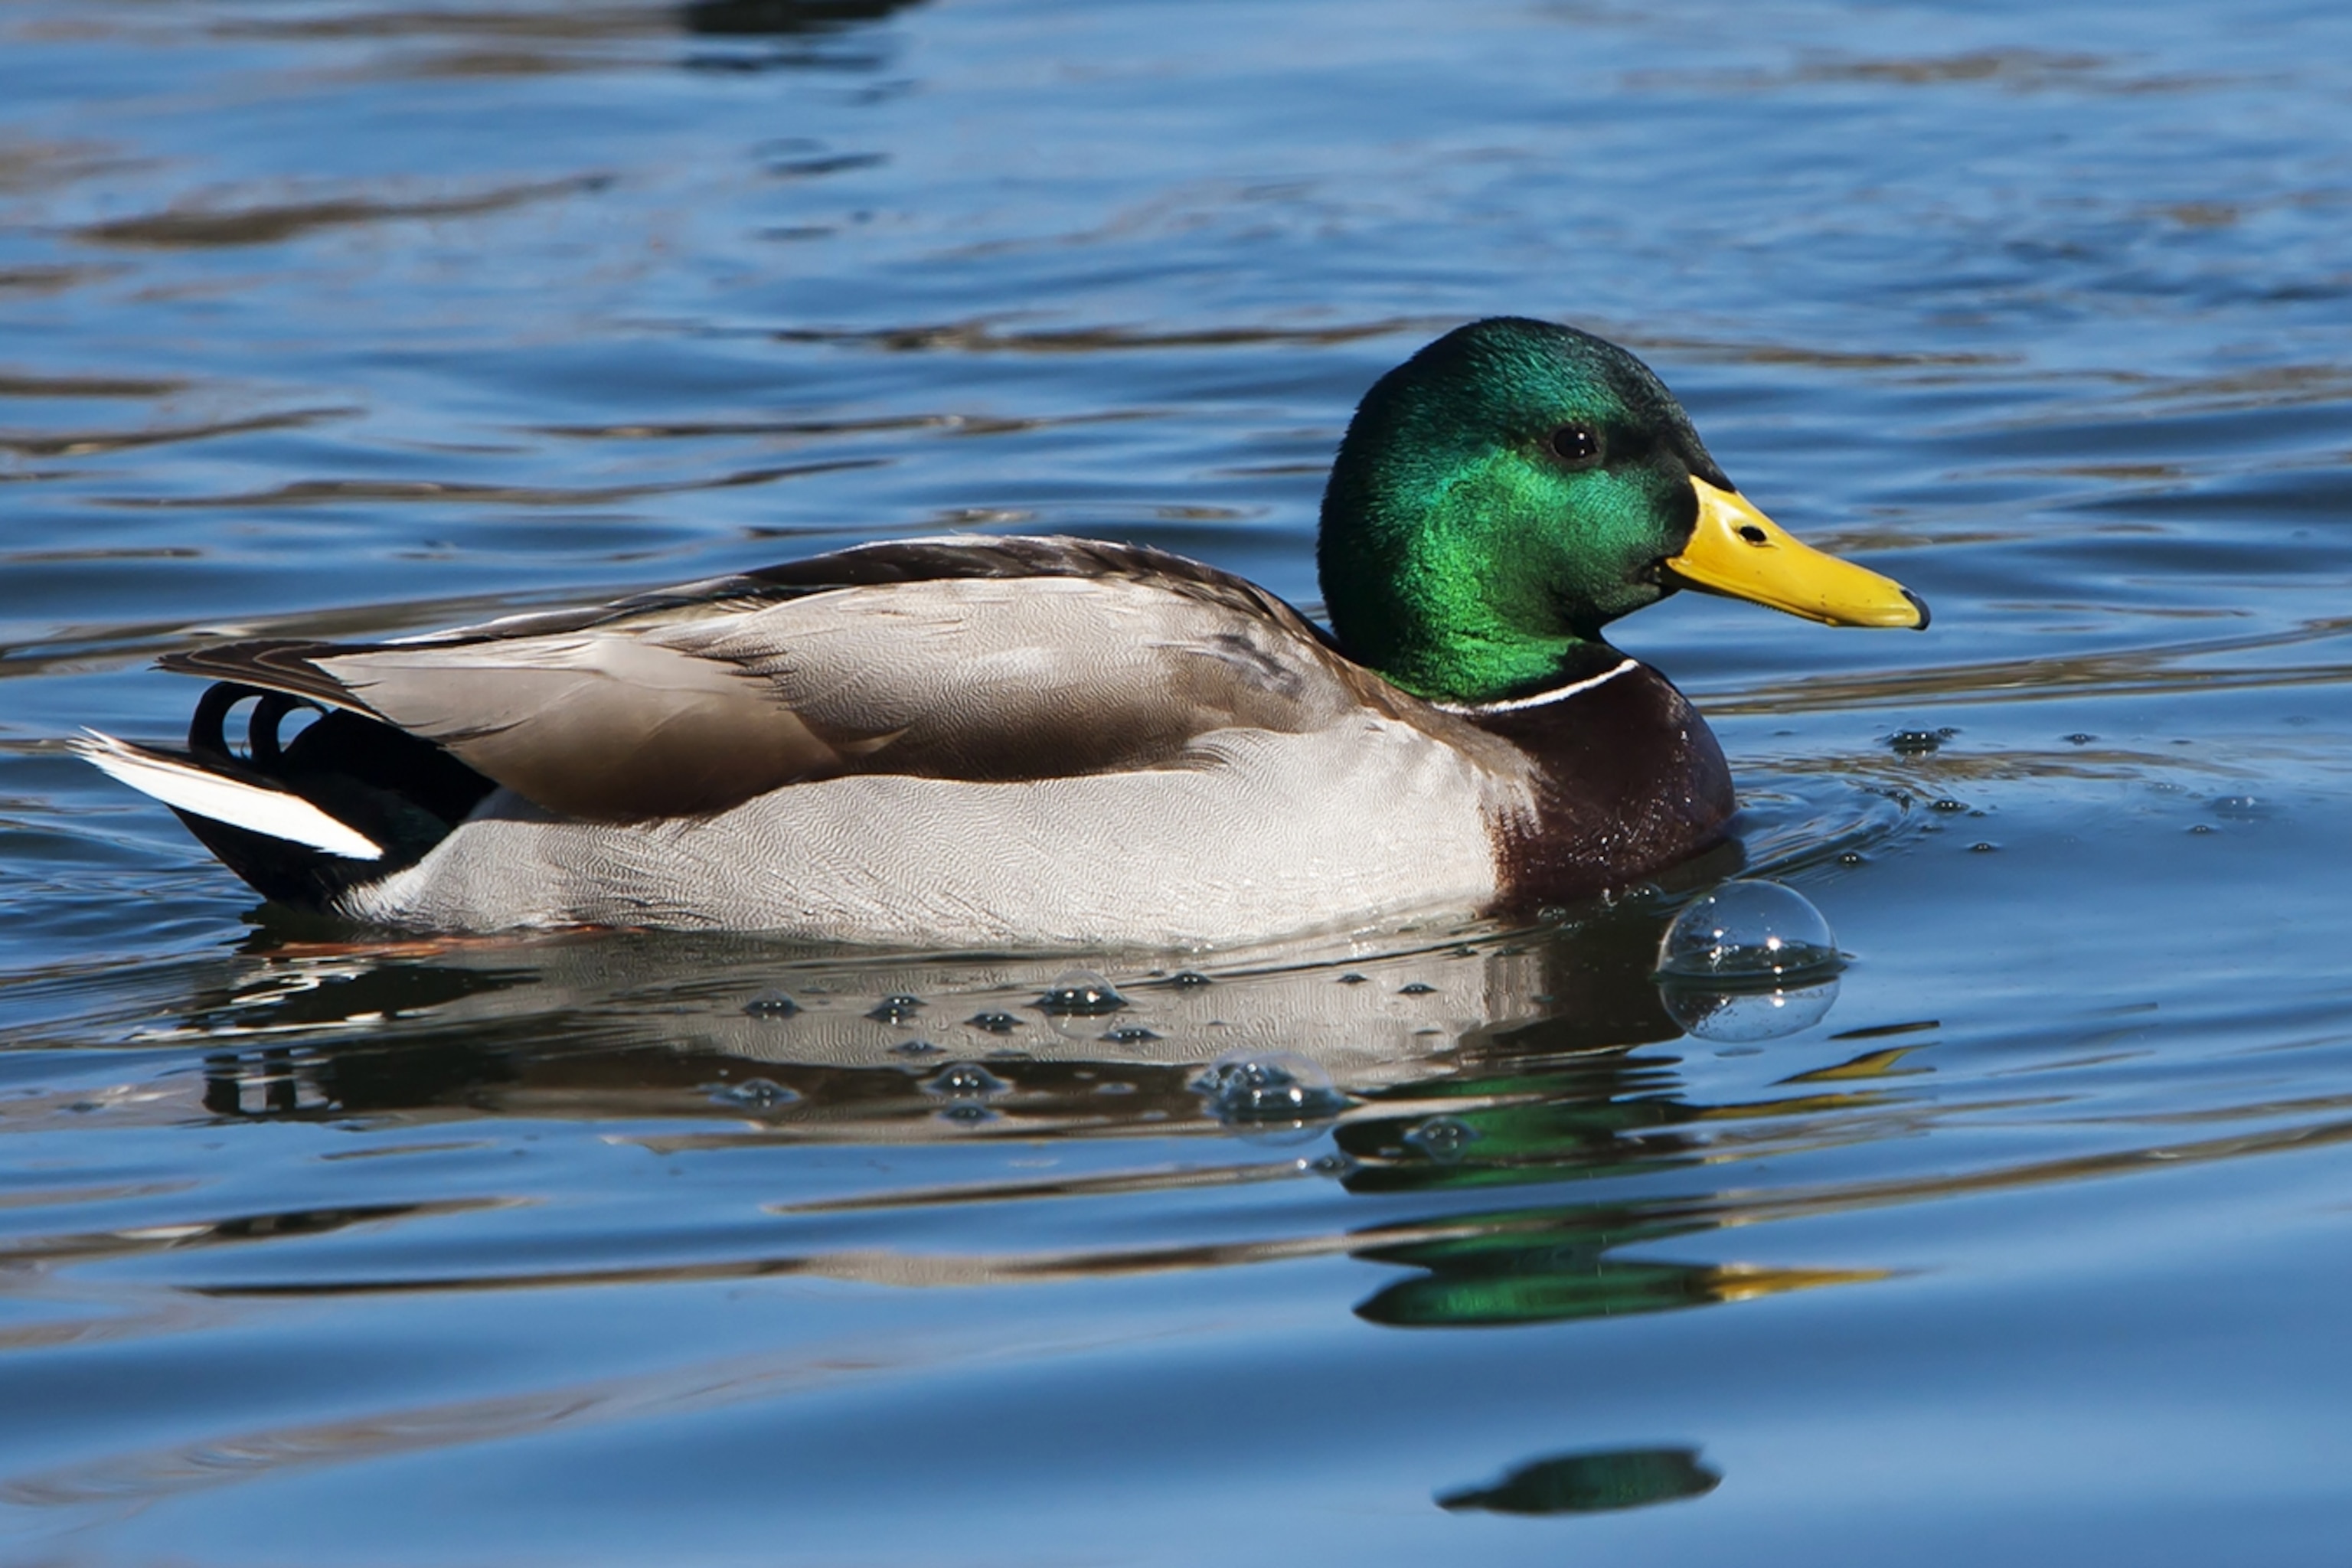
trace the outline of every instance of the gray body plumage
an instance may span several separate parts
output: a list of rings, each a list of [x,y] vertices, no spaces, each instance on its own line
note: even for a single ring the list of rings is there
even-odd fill
[[[1482,908],[1502,885],[1497,847],[1533,808],[1527,759],[1464,718],[1416,700],[1341,657],[1288,605],[1238,578],[1154,551],[1076,541],[973,539],[883,544],[750,576],[375,646],[249,643],[184,657],[175,666],[360,712],[440,746],[498,786],[417,859],[341,889],[332,907],[367,921],[442,931],[607,924],[772,930],[814,939],[994,947],[1203,946],[1375,921],[1411,910]]]
[[[461,930],[584,923],[772,930],[816,940],[990,948],[1198,947],[1242,942],[1438,906],[1467,912],[1491,902],[1498,885],[1494,846],[1479,808],[1488,785],[1460,758],[1395,721],[1366,717],[1304,736],[1232,729],[1201,736],[1183,755],[1150,769],[1020,782],[981,782],[870,773],[789,786],[709,817],[609,826],[556,818],[501,790],[416,865],[347,893],[343,912],[383,924]],[[1401,797],[1446,803],[1399,833],[1393,805]]]

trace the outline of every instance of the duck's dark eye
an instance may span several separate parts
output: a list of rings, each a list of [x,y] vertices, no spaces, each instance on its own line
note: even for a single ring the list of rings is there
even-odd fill
[[[1550,451],[1564,463],[1576,468],[1592,467],[1601,460],[1603,446],[1600,434],[1591,426],[1580,424],[1570,424],[1556,427],[1547,440]]]

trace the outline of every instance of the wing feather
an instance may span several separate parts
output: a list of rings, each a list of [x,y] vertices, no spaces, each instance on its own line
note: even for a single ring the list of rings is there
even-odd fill
[[[592,821],[626,821],[716,812],[790,784],[866,771],[993,782],[1182,764],[1202,736],[1239,728],[1297,733],[1328,725],[1366,704],[1392,715],[1425,708],[1345,660],[1291,607],[1241,579],[1159,551],[1068,539],[963,539],[881,544],[580,609],[530,613],[483,626],[371,646],[259,640],[171,656],[164,666],[355,710],[444,746],[469,766],[551,812]]]

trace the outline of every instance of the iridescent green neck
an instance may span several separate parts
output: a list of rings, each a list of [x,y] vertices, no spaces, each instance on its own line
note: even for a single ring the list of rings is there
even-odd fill
[[[1467,324],[1428,344],[1368,390],[1339,447],[1323,503],[1318,560],[1333,632],[1346,653],[1407,690],[1441,702],[1486,703],[1528,697],[1596,672],[1596,658],[1618,658],[1601,638],[1610,622],[1688,585],[1752,600],[1829,624],[1925,626],[1926,606],[1897,584],[1806,549],[1738,496],[1662,382],[1629,353],[1585,331],[1523,318],[1497,317]]]
[[[1369,390],[1343,439],[1325,496],[1318,549],[1322,585],[1334,632],[1349,655],[1408,690],[1439,701],[1484,702],[1528,694],[1555,683],[1596,643],[1608,621],[1656,601],[1665,591],[1656,566],[1688,537],[1696,514],[1691,473],[1714,469],[1671,395],[1633,357],[1597,338],[1545,323],[1503,317],[1470,325],[1430,344]]]
[[[1475,421],[1359,416],[1327,489],[1318,551],[1322,584],[1333,629],[1349,656],[1417,695],[1438,700],[1478,703],[1523,695],[1553,683],[1582,649],[1598,641],[1601,625],[1630,605],[1612,556],[1585,548],[1588,535],[1648,534],[1647,497],[1613,497],[1596,485],[1575,531],[1550,525],[1569,509],[1558,478],[1513,446],[1465,438],[1485,427]],[[1391,413],[1367,399],[1376,416]]]
[[[1320,570],[1334,629],[1349,656],[1414,694],[1436,700],[1480,703],[1519,695],[1548,686],[1585,642],[1559,621],[1555,600],[1526,561],[1497,558],[1492,530],[1459,514],[1488,510],[1458,486],[1431,499],[1454,526],[1427,527],[1418,506],[1384,507],[1335,529],[1327,513]]]

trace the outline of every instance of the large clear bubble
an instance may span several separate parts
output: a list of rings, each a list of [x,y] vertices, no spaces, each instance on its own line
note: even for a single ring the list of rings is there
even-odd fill
[[[1822,1020],[1839,995],[1839,982],[1834,978],[1799,987],[1727,991],[1698,984],[1668,981],[1659,987],[1667,1012],[1688,1035],[1725,1044],[1750,1044],[1794,1034]]]
[[[1780,884],[1759,880],[1727,881],[1682,910],[1661,941],[1657,964],[1661,998],[1668,1013],[1689,1035],[1719,1042],[1747,1044],[1796,1033],[1821,1021],[1836,1000],[1843,962],[1825,918],[1801,895]]]
[[[1725,883],[1684,909],[1670,925],[1660,945],[1657,968],[1661,977],[1707,982],[1724,987],[1769,987],[1833,976],[1843,965],[1827,921],[1803,896],[1780,884],[1759,880],[1735,880]]]

